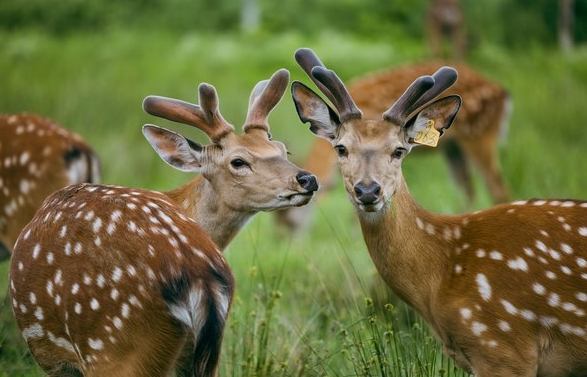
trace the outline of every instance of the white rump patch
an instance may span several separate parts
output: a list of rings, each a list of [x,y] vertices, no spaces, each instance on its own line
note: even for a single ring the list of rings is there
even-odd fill
[[[191,291],[189,293],[186,301],[183,301],[176,304],[170,304],[169,307],[171,314],[177,319],[191,329],[195,334],[199,333],[207,317],[205,304],[202,308],[202,299],[205,291],[198,285],[192,287]]]

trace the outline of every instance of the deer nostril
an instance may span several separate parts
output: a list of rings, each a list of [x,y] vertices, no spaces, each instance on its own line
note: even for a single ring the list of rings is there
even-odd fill
[[[379,197],[381,193],[381,187],[378,183],[374,182],[369,184],[365,184],[362,182],[360,182],[354,186],[354,191],[356,196],[358,200],[364,204],[373,204]]]
[[[318,188],[318,183],[316,178],[317,177],[312,174],[308,172],[304,171],[298,173],[296,177],[297,182],[299,183],[301,187],[308,191],[316,191]]]

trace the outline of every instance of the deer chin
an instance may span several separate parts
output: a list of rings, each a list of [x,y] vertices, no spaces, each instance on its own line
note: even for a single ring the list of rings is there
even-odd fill
[[[377,200],[372,203],[366,204],[362,202],[353,196],[349,194],[349,198],[359,214],[363,213],[368,214],[372,214],[376,215],[378,214],[385,213],[388,208],[389,208],[391,204],[391,200],[384,196],[379,197]]]
[[[280,198],[285,206],[301,206],[309,203],[313,196],[316,191],[308,191],[304,192],[299,192],[288,195],[280,196]]]

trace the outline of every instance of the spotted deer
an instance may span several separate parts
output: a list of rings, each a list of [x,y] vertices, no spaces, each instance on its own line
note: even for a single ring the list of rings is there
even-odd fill
[[[498,154],[498,147],[505,134],[512,107],[508,92],[499,84],[462,62],[449,62],[459,73],[459,80],[452,88],[448,89],[447,94],[459,93],[464,99],[459,112],[450,133],[439,140],[438,148],[445,156],[453,177],[466,196],[468,208],[472,207],[475,198],[475,194],[470,167],[471,162],[480,173],[495,204],[508,201],[509,196],[507,186],[503,177]],[[447,63],[437,61],[427,61],[396,67],[350,80],[348,86],[348,91],[356,104],[362,111],[364,117],[376,119],[387,110],[389,104],[396,101],[414,78],[434,72]],[[322,185],[322,196],[335,185],[337,156],[328,141],[318,138],[313,144],[306,158],[301,164],[303,168],[316,174]],[[310,223],[315,201],[308,206],[291,208],[276,212],[276,221],[294,233],[302,232]],[[421,153],[433,149],[421,149],[416,152]]]
[[[330,141],[336,151],[345,188],[358,217],[365,243],[378,273],[394,292],[424,318],[444,345],[446,351],[462,368],[478,377],[493,376],[586,376],[587,369],[587,201],[527,199],[498,205],[486,210],[458,215],[441,215],[426,211],[411,196],[401,170],[402,161],[413,148],[421,144],[433,145],[455,119],[461,100],[456,94],[435,99],[457,80],[457,71],[445,66],[434,73],[417,78],[378,119],[365,118],[342,82],[333,71],[326,68],[312,50],[300,49],[294,54],[298,63],[333,105],[334,110],[316,93],[300,82],[292,82],[292,93],[299,117],[315,135]]]
[[[148,96],[143,107],[148,113],[196,127],[208,136],[213,144],[201,145],[169,130],[151,125],[144,125],[143,133],[159,155],[168,163],[179,170],[202,173],[185,185],[168,193],[106,185],[81,184],[68,187],[51,195],[17,240],[10,266],[10,292],[15,319],[33,356],[44,371],[52,376],[168,377],[174,368],[179,376],[215,376],[224,329],[234,290],[234,278],[221,250],[256,212],[308,203],[318,186],[315,177],[288,162],[284,144],[270,139],[268,115],[281,98],[289,82],[289,71],[279,70],[268,80],[262,81],[253,89],[243,134],[236,134],[233,127],[220,115],[216,88],[207,84],[199,85],[199,105],[162,97]]]
[[[55,191],[68,185],[83,182],[98,182],[100,178],[100,163],[97,155],[83,138],[49,119],[35,114],[20,113],[0,115],[0,262],[9,258],[14,244],[21,230],[31,219],[45,198]]]

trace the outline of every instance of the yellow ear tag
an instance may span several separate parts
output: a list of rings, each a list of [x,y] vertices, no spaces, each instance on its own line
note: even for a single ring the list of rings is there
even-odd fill
[[[440,132],[434,128],[434,124],[435,124],[434,120],[429,119],[427,124],[423,130],[418,132],[414,138],[413,141],[416,143],[432,147],[436,147],[440,136]]]

